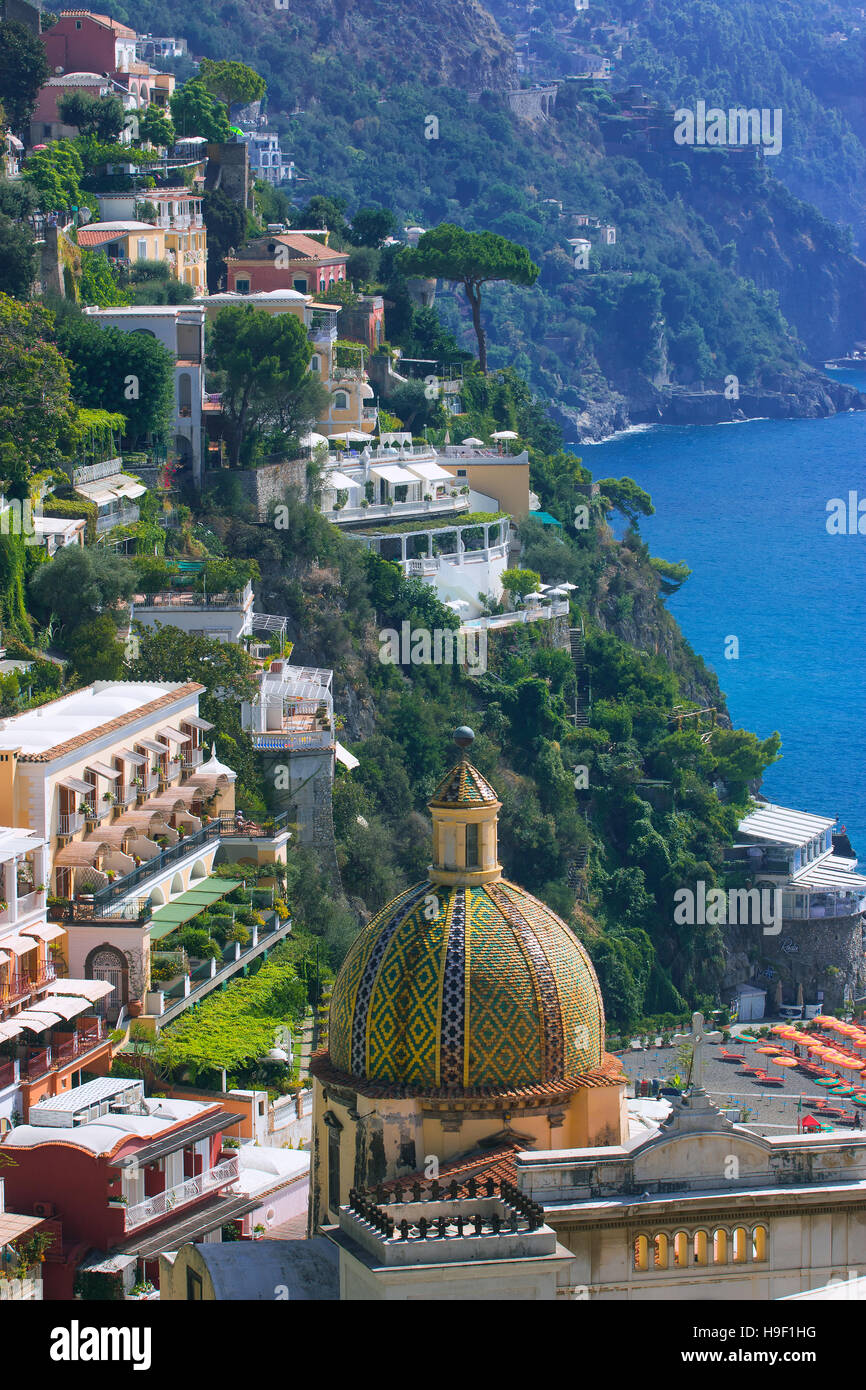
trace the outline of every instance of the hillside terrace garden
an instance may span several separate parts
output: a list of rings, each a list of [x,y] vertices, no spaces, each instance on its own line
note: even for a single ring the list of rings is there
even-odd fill
[[[234,865],[222,865],[215,870],[217,876],[231,878],[243,877],[241,885],[211,907],[204,910],[153,944],[151,956],[151,988],[162,990],[169,1000],[184,994],[184,978],[189,975],[191,984],[207,978],[211,975],[211,961],[215,961],[217,969],[236,958],[236,947],[242,952],[249,946],[254,928],[286,921],[289,916],[288,906],[280,894],[279,877],[267,865],[258,870],[240,869]]]
[[[110,1072],[114,1076],[144,1076],[147,1086],[159,1090],[167,1084],[189,1084],[220,1089],[224,1071],[226,1088],[266,1089],[271,1098],[295,1093],[310,1083],[299,1081],[300,1032],[313,982],[309,939],[292,939],[282,941],[251,975],[232,982],[165,1029],[155,1040],[140,1024],[132,1024],[128,1046],[116,1055]],[[294,1044],[291,1064],[269,1057],[284,1029],[290,1029]]]

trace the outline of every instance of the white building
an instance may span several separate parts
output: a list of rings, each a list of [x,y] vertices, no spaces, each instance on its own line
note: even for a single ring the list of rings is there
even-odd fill
[[[401,530],[399,524],[386,531],[373,529],[358,533],[364,544],[384,558],[398,562],[407,577],[420,579],[435,589],[438,597],[444,604],[460,604],[459,611],[469,617],[479,616],[490,595],[497,603],[503,594],[502,575],[508,567],[510,516],[504,516],[488,523],[457,518],[451,525],[440,520],[424,530]]]
[[[439,464],[436,450],[431,446],[412,444],[411,434],[382,434],[378,446],[365,445],[360,453],[351,448],[344,456],[329,455],[323,479],[322,512],[335,524],[342,526],[385,520],[392,521],[456,515],[469,509],[469,497],[455,481],[454,475]]]
[[[762,1301],[778,1299],[827,1285],[831,1279],[847,1280],[849,1270],[863,1269],[866,1258],[866,1228],[861,1217],[866,1180],[866,1134],[848,1131],[762,1136],[725,1118],[696,1087],[669,1110],[666,1102],[630,1102],[630,1114],[644,1113],[626,1145],[517,1154],[518,1187],[544,1209],[544,1219],[575,1258],[574,1281],[589,1300],[648,1301],[666,1305],[680,1300]]]
[[[279,138],[276,132],[267,130],[258,130],[244,134],[244,139],[249,145],[250,168],[253,175],[276,186],[292,179],[294,171],[294,163],[286,157],[279,146]]]
[[[288,619],[272,615],[254,614],[253,583],[249,580],[242,590],[208,594],[191,590],[174,590],[155,593],[130,606],[130,625],[134,620],[149,628],[158,624],[176,627],[192,636],[203,636],[222,642],[239,642],[257,630],[277,633],[280,639],[284,637]]]
[[[173,428],[173,448],[182,468],[190,468],[197,487],[201,485],[205,444],[203,420],[206,409],[204,387],[204,309],[196,305],[172,306],[171,305],[84,309],[98,327],[146,334],[162,342],[175,359],[175,395]]]

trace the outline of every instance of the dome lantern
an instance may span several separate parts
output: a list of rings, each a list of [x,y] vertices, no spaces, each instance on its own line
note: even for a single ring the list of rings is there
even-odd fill
[[[454,740],[461,752],[460,759],[440,782],[429,804],[433,822],[433,861],[428,872],[431,882],[466,887],[493,882],[501,877],[501,867],[498,862],[498,811],[502,807],[493,788],[468,759],[467,751],[474,741],[474,732],[464,725],[455,731]]]

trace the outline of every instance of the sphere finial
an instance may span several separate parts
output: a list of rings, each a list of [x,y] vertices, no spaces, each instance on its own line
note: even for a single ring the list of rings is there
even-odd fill
[[[453,737],[455,744],[464,752],[471,746],[474,741],[475,737],[473,730],[467,726],[461,726],[455,730]]]

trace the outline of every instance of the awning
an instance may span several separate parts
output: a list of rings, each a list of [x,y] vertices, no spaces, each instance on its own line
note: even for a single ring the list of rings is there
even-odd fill
[[[97,773],[102,776],[114,781],[121,777],[121,772],[100,761],[94,760],[88,764],[89,769]]]
[[[4,952],[10,952],[16,956],[24,955],[36,948],[37,943],[34,939],[23,937],[18,935],[2,938],[2,948]]]
[[[456,480],[454,476],[438,464],[431,462],[419,462],[406,465],[410,472],[427,481],[448,481],[452,483]]]
[[[182,732],[172,726],[166,726],[158,730],[159,736],[181,744],[191,741],[191,735]]]
[[[50,924],[40,924],[27,928],[21,928],[21,935],[32,937],[45,942],[51,941],[66,935],[65,930],[61,927]]]
[[[81,996],[93,1003],[112,992],[114,986],[107,981],[74,979],[67,978],[53,982],[53,995]]]
[[[137,740],[140,745],[152,752],[157,753],[162,755],[169,751],[168,745],[143,737]]]
[[[107,479],[99,482],[78,484],[74,490],[87,500],[94,502],[97,506],[110,504],[116,500],[116,495],[112,489],[107,486]]]
[[[793,892],[803,887],[827,891],[839,891],[852,894],[866,895],[866,877],[838,867],[838,859],[832,854],[797,873],[788,885]]]
[[[96,858],[103,852],[105,845],[99,837],[97,831],[95,840],[72,841],[57,852],[54,859],[54,867],[81,867],[88,866],[95,867]]]
[[[408,484],[419,484],[419,478],[405,468],[397,464],[371,464],[370,470],[373,475],[386,482],[399,485]]]
[[[112,487],[116,496],[133,499],[142,495],[148,490],[145,486],[133,479],[125,475],[121,475],[121,480],[115,484],[112,479]]]
[[[152,939],[160,939],[242,885],[242,880],[223,879],[216,876],[211,876],[201,881],[196,887],[181,894],[170,903],[156,910],[153,914],[150,930]]]
[[[21,1012],[15,1016],[15,1021],[35,1031],[42,1031],[57,1024],[62,1021],[62,1016],[54,1012],[28,1009]]]
[[[60,996],[51,995],[40,998],[38,1011],[56,1013],[62,1018],[68,1020],[90,1010],[91,1004],[87,1000],[74,996]]]
[[[136,766],[144,766],[147,762],[147,758],[143,755],[127,749],[122,749],[117,752],[116,756]]]
[[[11,957],[0,949],[0,965],[8,964],[11,959]]]
[[[65,789],[80,793],[87,794],[92,793],[93,788],[91,784],[81,779],[73,777],[69,777],[60,781],[59,785]]]
[[[323,481],[326,486],[332,490],[348,490],[362,487],[363,483],[358,480],[352,480],[344,474],[335,470],[326,475]]]
[[[0,1023],[0,1041],[9,1041],[21,1034],[24,1031],[23,1026],[19,1026],[15,1021],[11,1019]]]
[[[335,745],[335,756],[337,760],[349,770],[353,770],[359,766],[359,760],[337,741]]]
[[[215,728],[213,724],[197,715],[190,715],[183,718],[181,722],[203,731],[209,731]]]

